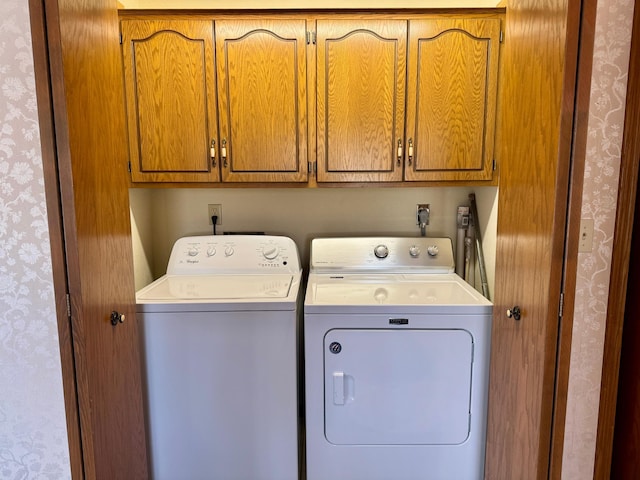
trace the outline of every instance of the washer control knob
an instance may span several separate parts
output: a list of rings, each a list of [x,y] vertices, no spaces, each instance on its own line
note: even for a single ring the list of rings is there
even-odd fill
[[[389,253],[388,247],[383,244],[379,244],[381,245],[377,245],[374,249],[374,253],[377,258],[383,259],[387,257]]]
[[[195,247],[190,247],[188,251],[188,256],[192,257],[197,256],[199,252],[197,248]]]
[[[226,257],[229,257],[233,255],[234,254],[234,250],[232,246],[227,246],[225,247],[225,251],[224,253]]]
[[[420,249],[418,246],[414,245],[413,244],[410,248],[409,246],[409,253],[411,257],[415,258],[419,257],[420,253]]]
[[[439,251],[438,247],[436,245],[432,245],[427,248],[428,255],[434,257],[438,255]]]
[[[215,255],[216,254],[216,250],[215,247],[211,246],[209,248],[208,246],[207,253],[206,251],[208,257],[211,257]]]
[[[263,247],[262,253],[265,258],[269,260],[273,260],[278,257],[279,253],[279,249],[277,245],[265,245],[267,246]]]

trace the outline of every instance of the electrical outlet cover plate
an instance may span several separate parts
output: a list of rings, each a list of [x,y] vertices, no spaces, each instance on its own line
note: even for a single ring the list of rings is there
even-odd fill
[[[217,220],[217,226],[222,225],[222,205],[220,204],[208,204],[208,221],[209,225],[212,225],[212,216],[216,215],[218,217]]]

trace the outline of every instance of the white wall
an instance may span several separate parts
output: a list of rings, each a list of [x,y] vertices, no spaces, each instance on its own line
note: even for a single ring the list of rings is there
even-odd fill
[[[0,4],[0,303],[0,477],[7,479],[67,479],[71,477],[62,383],[62,377],[53,284],[52,269],[38,125],[28,5],[28,0],[3,0]]]

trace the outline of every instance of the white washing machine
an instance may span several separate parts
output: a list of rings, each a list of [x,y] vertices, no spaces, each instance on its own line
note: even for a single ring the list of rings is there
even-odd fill
[[[297,480],[299,474],[297,345],[299,317],[301,269],[297,247],[290,238],[275,236],[234,236],[187,236],[178,240],[173,247],[165,275],[137,293],[138,315],[141,321],[144,346],[146,401],[152,477],[157,480],[196,479],[219,480]]]
[[[339,479],[344,480],[470,480],[483,478],[486,430],[486,421],[492,304],[455,273],[451,240],[447,238],[381,238],[326,238],[312,240],[310,270],[304,306],[306,425],[306,464],[307,480]]]

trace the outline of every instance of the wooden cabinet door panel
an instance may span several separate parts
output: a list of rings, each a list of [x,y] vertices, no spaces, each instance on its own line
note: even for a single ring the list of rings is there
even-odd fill
[[[403,146],[406,70],[406,36],[407,22],[402,20],[318,20],[317,25],[317,160],[318,182],[341,182],[345,181],[364,182],[397,181],[402,180],[402,158],[398,156],[398,141]]]
[[[133,182],[182,181],[219,181],[219,170],[210,157],[210,142],[216,139],[216,117],[213,36],[213,25],[211,21],[122,20],[124,66],[125,70],[132,178]]]
[[[280,182],[307,182],[307,137],[306,20],[226,20],[215,23],[216,38],[221,146],[225,148],[226,158],[221,158],[223,182],[245,181]]]
[[[408,148],[405,175],[405,180],[490,180],[492,175],[496,106],[500,19],[448,19],[411,20],[409,28],[409,73],[407,117],[407,142],[412,144],[412,156]]]

